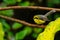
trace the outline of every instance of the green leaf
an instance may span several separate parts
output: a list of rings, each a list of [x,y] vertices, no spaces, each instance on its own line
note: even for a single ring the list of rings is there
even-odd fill
[[[12,17],[14,13],[13,10],[0,10],[0,14],[6,16]],[[5,3],[1,3],[0,7],[2,8],[7,6],[6,5]]]
[[[40,33],[44,30],[41,28],[34,28],[34,32],[36,33]]]
[[[16,0],[4,0],[2,1],[8,5],[11,4],[15,4],[16,2]]]
[[[8,34],[8,36],[13,36],[13,32],[9,31],[7,32]]]
[[[54,6],[52,0],[47,0],[47,6],[49,7],[53,7]]]
[[[22,27],[23,25],[19,23],[15,22],[12,26],[13,29],[17,29]]]
[[[21,2],[23,0],[16,0],[17,2]]]
[[[20,3],[17,5],[24,6],[29,6],[30,5],[29,1],[25,1],[25,2]]]
[[[4,35],[3,26],[1,22],[0,23],[0,40],[4,40]]]
[[[23,30],[17,33],[16,34],[16,40],[20,39],[19,40],[26,38],[24,37],[28,35],[32,32],[32,29],[31,28],[26,26]]]
[[[37,33],[33,33],[32,36],[33,38],[37,38],[38,34]]]
[[[13,10],[2,10],[1,12],[0,10],[0,14],[6,16],[12,17],[13,15]]]
[[[48,8],[49,7],[53,7],[54,6],[53,3],[47,3]]]
[[[60,2],[60,0],[53,0],[51,1],[55,4],[59,4]]]
[[[6,30],[10,30],[10,25],[8,23],[4,22],[3,23],[3,24],[6,29]]]
[[[60,0],[47,0],[47,6],[50,7],[54,7],[55,4],[60,4]]]
[[[24,39],[24,38],[27,34],[27,30],[23,30],[17,33],[16,34],[16,40],[17,40],[20,39],[18,40]]]
[[[32,28],[28,26],[24,26],[26,27],[22,30],[27,30],[27,35],[28,35],[32,32]]]
[[[0,19],[1,22],[4,27],[4,29],[7,30],[5,31],[10,30],[10,26],[4,19]]]

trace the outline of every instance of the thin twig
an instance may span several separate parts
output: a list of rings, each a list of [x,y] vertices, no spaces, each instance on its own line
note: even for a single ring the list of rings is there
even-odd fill
[[[45,28],[45,26],[43,25],[32,24],[24,21],[13,18],[8,17],[6,16],[0,15],[1,18],[8,19],[9,20],[18,22],[28,26],[37,27]]]
[[[56,11],[60,11],[60,9],[56,8],[50,8],[46,7],[34,6],[12,6],[8,7],[2,7],[4,8],[0,7],[0,10],[4,10],[11,9],[25,9],[27,8],[30,9],[28,8],[33,9],[37,9],[46,10],[50,10],[55,9]]]

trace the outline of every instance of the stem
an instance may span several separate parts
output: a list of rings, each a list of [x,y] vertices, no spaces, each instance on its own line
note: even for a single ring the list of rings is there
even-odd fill
[[[6,16],[0,15],[0,17],[5,19],[17,22],[21,23],[28,26],[34,27],[38,27],[45,28],[45,25],[42,25],[32,24],[25,21],[13,18],[8,17]]]
[[[23,6],[10,6],[8,7],[0,7],[0,10],[4,10],[15,9],[34,9],[38,10],[36,9],[45,10],[50,10],[55,9],[55,10],[60,12],[60,9],[56,8],[50,8],[46,7],[34,6],[25,6],[27,7]]]
[[[45,14],[46,17],[51,14],[56,12],[56,10],[52,9],[54,10],[52,10]]]

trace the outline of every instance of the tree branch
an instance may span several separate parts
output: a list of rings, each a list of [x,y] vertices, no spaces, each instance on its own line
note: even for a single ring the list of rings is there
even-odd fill
[[[18,22],[28,26],[34,27],[38,27],[45,28],[45,25],[41,25],[33,24],[20,20],[13,18],[8,17],[6,16],[0,15],[0,17],[5,19]]]
[[[9,7],[2,7],[4,8],[0,7],[0,10],[4,10],[15,9],[27,9],[25,8],[32,9],[37,9],[46,10],[50,10],[55,9],[56,11],[60,11],[60,9],[56,8],[50,8],[46,7],[34,6],[13,6]],[[45,28],[45,25],[41,25],[33,24],[20,20],[13,18],[8,17],[6,16],[0,15],[0,17],[5,18],[3,19],[8,19],[9,20],[18,22],[28,26],[37,27]]]
[[[50,10],[55,9],[56,11],[60,11],[60,9],[56,8],[50,8],[46,7],[34,6],[12,6],[8,7],[2,7],[4,8],[0,7],[0,10],[4,10],[11,9],[27,9],[25,8],[32,9],[37,9],[46,10]]]

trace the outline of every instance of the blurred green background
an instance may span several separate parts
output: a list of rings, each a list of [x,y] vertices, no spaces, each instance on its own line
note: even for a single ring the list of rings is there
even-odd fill
[[[1,32],[0,32],[1,34],[0,35],[2,35],[2,37],[0,37],[0,38],[2,38],[2,39],[0,39],[0,40],[36,40],[36,39],[39,33],[43,32],[44,28],[33,28],[33,27],[30,27],[26,25],[24,25],[20,23],[14,22],[5,19],[6,19],[0,18],[0,23],[2,24],[0,25],[1,27],[0,28],[1,28]],[[60,0],[0,0],[0,7],[8,7],[8,6],[43,6],[43,7],[53,7],[53,8],[60,8]],[[17,19],[20,19],[20,20],[25,20],[26,22],[33,23],[35,24],[33,20],[33,16],[37,14],[44,14],[47,13],[48,11],[45,10],[39,10],[39,9],[35,10],[34,9],[11,9],[11,10],[0,10],[0,15],[8,16],[8,17],[12,17]],[[52,15],[48,16],[49,19],[52,21],[52,20],[55,20],[57,17],[60,17],[60,12],[56,12],[55,14],[52,14]],[[47,24],[47,23],[44,23]],[[2,27],[4,27],[2,28]],[[2,26],[1,25],[2,25]],[[2,33],[3,32],[3,33]]]

